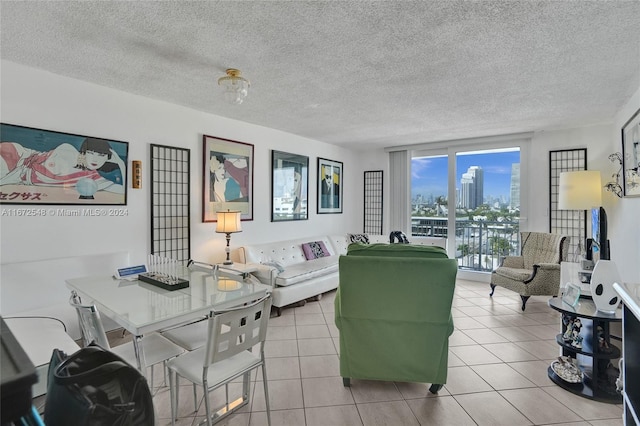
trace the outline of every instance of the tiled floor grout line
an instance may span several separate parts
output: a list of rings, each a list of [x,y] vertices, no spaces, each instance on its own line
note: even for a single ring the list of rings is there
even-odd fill
[[[554,311],[549,311],[543,297],[531,298],[524,313],[519,310],[519,296],[504,289],[501,295],[496,293],[488,304],[488,289],[485,295],[484,285],[458,280],[454,297],[454,325],[457,319],[463,328],[455,327],[460,344],[449,345],[450,361],[455,359],[455,365],[448,368],[467,368],[481,380],[469,387],[468,383],[449,381],[455,394],[445,387],[446,393],[438,396],[421,396],[413,390],[403,394],[398,383],[393,383],[392,391],[398,394],[398,400],[393,396],[381,393],[370,401],[365,385],[357,390],[365,398],[360,402],[356,401],[353,385],[347,390],[352,401],[334,401],[322,406],[307,406],[312,395],[305,395],[303,382],[313,383],[313,379],[334,378],[334,372],[325,371],[331,376],[326,376],[318,368],[330,360],[321,357],[339,357],[339,339],[332,327],[334,314],[332,305],[334,294],[329,294],[319,302],[309,302],[306,307],[293,307],[283,311],[283,316],[288,315],[293,317],[269,327],[293,327],[293,339],[287,338],[287,329],[277,330],[276,335],[284,340],[295,340],[296,355],[301,393],[301,409],[291,409],[272,406],[272,423],[276,412],[276,418],[298,418],[294,426],[309,426],[317,424],[319,412],[341,406],[355,407],[350,409],[344,408],[342,412],[350,412],[351,420],[358,419],[363,425],[367,426],[377,402],[403,402],[405,414],[422,426],[422,417],[433,413],[421,413],[415,409],[433,398],[452,397],[449,404],[453,404],[475,424],[482,424],[482,418],[473,418],[479,411],[471,404],[475,400],[464,397],[486,393],[489,402],[493,398],[508,407],[507,415],[520,415],[521,419],[536,424],[538,417],[531,419],[525,413],[535,414],[529,407],[517,399],[529,395],[525,392],[538,389],[558,403],[557,410],[561,406],[579,418],[575,423],[590,424],[583,416],[590,416],[575,407],[568,405],[572,398],[556,392],[560,388],[551,381],[545,382],[537,364],[547,364],[553,358],[550,343],[556,348],[553,330],[560,325],[559,318]],[[251,402],[248,410],[238,415],[243,417],[232,423],[244,426],[262,424],[265,415],[264,411],[254,411],[258,385],[262,386],[256,375],[251,382]],[[623,424],[614,409],[593,415],[605,417],[596,424]],[[197,411],[178,418],[184,423],[195,425],[203,418],[199,413],[204,400],[200,397]],[[306,340],[324,340],[321,324],[327,329],[333,353],[328,354],[327,342],[302,342]],[[288,357],[287,352],[294,350],[290,343],[289,349],[277,350],[266,361],[269,366],[269,359]],[[513,369],[506,376],[494,378],[491,374],[491,364],[507,374],[507,367]],[[514,372],[528,381],[530,386],[516,378],[517,387],[511,388],[509,381]],[[482,359],[473,353],[473,347],[482,348]],[[287,366],[276,363],[276,376]],[[154,389],[156,396],[161,390],[161,386]],[[466,326],[476,327],[474,320],[479,328],[464,328]],[[168,419],[160,418],[163,425]],[[502,334],[494,330],[503,328]],[[509,344],[503,347],[493,345],[504,344]],[[482,290],[477,290],[479,285],[483,285]],[[317,314],[321,317],[305,316]],[[466,350],[455,350],[468,346]],[[314,409],[322,409],[313,414]],[[508,362],[502,359],[515,359]],[[273,381],[270,374],[268,382]],[[289,309],[294,309],[289,313],[285,313]],[[301,338],[300,329],[305,338]],[[419,388],[401,388],[404,390]],[[304,374],[311,375],[305,379]],[[286,373],[281,377],[289,377]],[[462,369],[458,374],[464,374]]]

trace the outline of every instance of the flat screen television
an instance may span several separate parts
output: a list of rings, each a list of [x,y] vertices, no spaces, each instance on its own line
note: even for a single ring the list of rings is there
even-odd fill
[[[592,249],[594,254],[598,253],[599,257],[595,256],[592,258],[597,259],[610,260],[609,244],[607,234],[607,218],[606,213],[603,207],[593,208],[591,218],[593,244]]]

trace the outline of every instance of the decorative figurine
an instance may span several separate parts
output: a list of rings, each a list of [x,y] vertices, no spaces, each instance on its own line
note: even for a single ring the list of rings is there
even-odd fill
[[[600,352],[609,353],[612,351],[610,347],[608,342],[606,341],[603,328],[600,326],[597,327],[598,349]]]
[[[583,338],[584,337],[580,336],[580,331],[582,326],[581,322],[579,318],[575,318],[572,325],[571,342],[571,346],[575,348],[580,349],[582,348],[582,344]]]
[[[568,315],[563,315],[563,323],[565,327],[565,332],[563,335],[563,340],[566,342],[570,342],[572,339],[572,333],[574,324],[574,320],[575,318]]]
[[[580,335],[578,330],[574,330],[573,333],[573,340],[571,344],[571,346],[577,349],[582,349],[582,345],[583,337],[581,336]]]

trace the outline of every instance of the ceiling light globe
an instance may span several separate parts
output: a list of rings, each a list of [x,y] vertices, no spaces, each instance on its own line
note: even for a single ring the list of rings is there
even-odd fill
[[[227,75],[218,79],[218,84],[224,88],[224,95],[226,102],[234,104],[241,104],[248,94],[248,88],[250,85],[249,81],[240,75],[240,71],[236,69],[227,69]]]
[[[247,91],[245,90],[234,90],[230,88],[225,91],[224,95],[225,99],[228,103],[235,104],[240,104],[243,102],[247,95]]]

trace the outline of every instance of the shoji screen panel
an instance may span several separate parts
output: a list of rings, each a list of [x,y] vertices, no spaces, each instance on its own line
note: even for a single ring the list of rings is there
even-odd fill
[[[185,263],[190,259],[190,150],[188,149],[157,145],[151,144],[151,253],[160,256],[173,259]]]
[[[381,235],[383,226],[383,170],[377,171],[364,171],[364,233],[373,234]]]
[[[550,207],[549,224],[550,232],[567,235],[571,238],[569,247],[568,260],[571,261],[576,260],[578,255],[585,251],[585,241],[587,229],[586,225],[587,211],[567,210],[558,210],[559,178],[561,172],[586,170],[587,164],[587,149],[579,149],[550,151],[549,156],[550,188]]]

